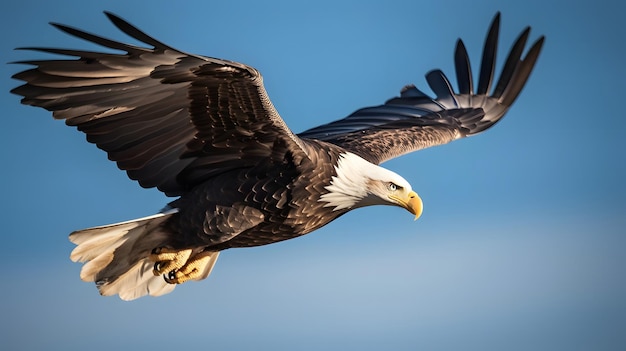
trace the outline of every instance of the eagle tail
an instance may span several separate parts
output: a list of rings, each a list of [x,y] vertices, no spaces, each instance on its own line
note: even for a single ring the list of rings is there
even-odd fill
[[[149,257],[154,248],[166,246],[174,240],[177,234],[163,225],[168,219],[177,213],[178,209],[173,209],[150,216],[133,220],[71,232],[69,240],[78,246],[71,253],[70,258],[75,262],[86,262],[81,270],[80,276],[83,281],[95,282],[101,295],[108,296],[118,294],[122,300],[133,300],[145,295],[158,296],[169,293],[175,288],[176,284],[167,283],[163,276],[154,276],[153,271],[154,263]]]

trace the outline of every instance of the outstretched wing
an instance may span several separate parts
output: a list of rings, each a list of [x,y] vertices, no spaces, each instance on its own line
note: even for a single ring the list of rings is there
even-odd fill
[[[13,77],[27,83],[14,89],[13,93],[23,96],[22,103],[51,110],[55,118],[63,120],[87,134],[87,140],[107,152],[110,159],[144,187],[156,187],[170,196],[178,195],[213,175],[235,168],[251,166],[268,157],[278,157],[286,151],[303,152],[301,142],[287,127],[271,103],[263,85],[262,77],[256,69],[236,62],[188,54],[172,48],[152,38],[113,14],[105,13],[121,31],[153,48],[138,47],[111,40],[59,24],[52,24],[66,33],[124,53],[111,53],[49,48],[23,48],[72,57],[65,59],[17,62],[36,66],[31,69],[18,73]]]
[[[412,85],[405,87],[401,92],[401,96],[391,99],[381,106],[363,108],[343,119],[319,126],[298,134],[302,138],[318,139],[338,145],[374,163],[379,163],[410,152],[436,145],[444,144],[453,140],[479,133],[489,128],[501,119],[519,94],[531,72],[541,49],[544,38],[538,39],[529,50],[525,57],[521,58],[530,31],[527,27],[517,39],[510,52],[496,86],[489,94],[493,81],[499,29],[500,13],[493,20],[485,42],[477,90],[474,91],[470,62],[463,42],[458,40],[455,53],[455,62],[459,93],[455,93],[447,77],[439,70],[430,71],[425,77],[437,98],[430,97]]]

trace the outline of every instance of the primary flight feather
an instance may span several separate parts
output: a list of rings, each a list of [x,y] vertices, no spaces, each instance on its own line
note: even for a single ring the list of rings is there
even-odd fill
[[[523,56],[530,28],[523,31],[512,47],[496,83],[494,77],[499,25],[499,13],[493,20],[486,39],[477,85],[475,89],[468,55],[462,41],[458,41],[455,53],[458,93],[443,72],[435,69],[425,76],[436,97],[432,98],[412,85],[403,88],[400,95],[379,106],[363,108],[344,118],[295,135],[286,125],[272,104],[264,88],[261,74],[254,68],[237,62],[190,54],[172,48],[149,36],[115,15],[105,13],[120,30],[149,46],[140,47],[122,43],[59,24],[52,24],[66,33],[120,52],[115,53],[49,48],[24,48],[67,56],[72,58],[18,62],[35,67],[13,75],[26,83],[11,92],[23,96],[23,104],[43,107],[87,135],[87,140],[107,152],[109,158],[143,187],[156,187],[169,196],[179,197],[154,216],[73,232],[69,238],[76,246],[71,255],[71,260],[85,262],[80,274],[83,280],[95,282],[102,295],[116,295],[128,301],[146,295],[158,296],[172,291],[176,284],[207,278],[221,251],[230,248],[264,245],[300,236],[319,228],[352,209],[370,205],[392,205],[404,208],[418,218],[422,212],[422,201],[404,177],[377,165],[403,154],[482,132],[499,121],[519,94],[530,74],[543,44],[543,37],[539,38]]]

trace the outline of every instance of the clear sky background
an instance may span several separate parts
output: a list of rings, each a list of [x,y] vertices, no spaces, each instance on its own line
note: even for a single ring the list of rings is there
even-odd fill
[[[626,88],[626,30],[622,23],[626,8],[617,1],[389,1],[106,1],[24,1],[5,2],[0,17],[0,53],[4,62],[45,57],[41,54],[11,50],[19,46],[47,46],[84,49],[94,47],[55,30],[47,22],[61,22],[116,39],[128,39],[110,24],[101,11],[111,10],[160,40],[184,51],[239,61],[254,66],[264,74],[266,87],[279,112],[295,132],[343,117],[361,107],[381,104],[410,82],[425,88],[424,73],[441,67],[454,81],[452,53],[457,36],[463,37],[475,66],[479,61],[486,30],[495,12],[502,11],[500,65],[517,34],[527,25],[532,25],[531,40],[546,34],[545,47],[525,89],[503,121],[484,134],[396,159],[384,165],[408,179],[426,203],[420,221],[398,208],[375,207],[354,211],[311,235],[270,246],[223,252],[209,280],[181,285],[170,295],[127,302],[99,295],[94,285],[79,280],[80,265],[68,260],[72,245],[66,238],[70,231],[154,214],[169,200],[157,191],[141,189],[78,132],[53,119],[45,110],[19,105],[19,98],[7,92],[20,83],[9,77],[24,67],[0,64],[2,120],[0,157],[3,183],[0,310],[0,339],[5,350],[63,349],[68,350],[212,349],[226,350],[626,350],[626,188],[624,92]]]

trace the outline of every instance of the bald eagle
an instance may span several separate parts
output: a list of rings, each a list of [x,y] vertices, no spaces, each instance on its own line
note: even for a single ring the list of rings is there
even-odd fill
[[[177,197],[158,214],[128,221],[76,231],[70,234],[70,241],[77,245],[70,255],[73,261],[85,262],[80,274],[82,280],[94,282],[102,295],[117,295],[126,301],[146,295],[157,296],[171,292],[176,285],[191,280],[201,280],[209,276],[221,250],[270,244],[312,232],[351,210],[368,205],[393,205],[406,209],[417,218],[422,214],[422,201],[406,179],[378,164],[394,157],[482,132],[499,121],[520,93],[539,55],[544,38],[540,37],[522,58],[530,29],[526,27],[513,45],[497,82],[493,88],[500,15],[496,14],[486,37],[477,88],[473,82],[469,59],[463,42],[458,40],[454,54],[458,92],[454,91],[447,77],[438,69],[425,76],[436,97],[432,98],[412,85],[402,88],[400,95],[378,106],[362,108],[342,119],[295,134],[284,123],[266,93],[261,74],[254,68],[237,62],[185,53],[154,39],[114,14],[105,13],[115,26],[148,47],[129,45],[60,24],[51,24],[66,33],[120,52],[115,53],[35,47],[25,49],[67,56],[69,59],[19,61],[32,67],[12,76],[26,83],[11,91],[23,97],[22,103],[48,109],[59,119],[85,133],[87,140],[106,152],[109,158],[144,188],[156,187],[168,196]]]

